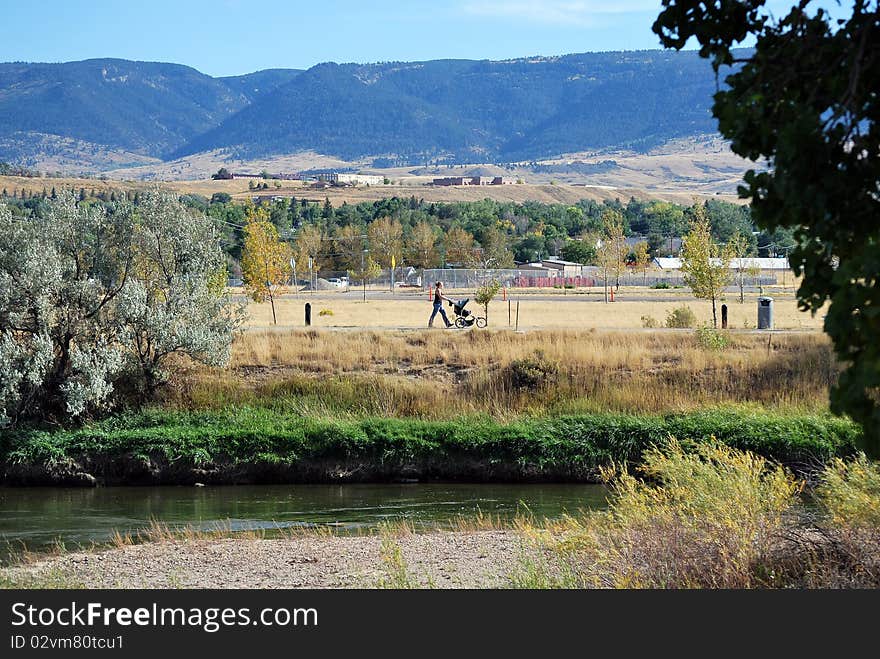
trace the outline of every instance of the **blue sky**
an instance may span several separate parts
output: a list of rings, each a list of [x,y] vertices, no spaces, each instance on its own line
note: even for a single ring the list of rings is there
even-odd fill
[[[268,68],[306,68],[324,61],[348,62],[405,61],[446,58],[497,59],[578,52],[659,48],[658,39],[649,29],[660,8],[660,0],[436,0],[429,2],[400,0],[326,1],[322,2],[219,0],[44,0],[40,3],[20,1],[4,3],[5,28],[0,41],[0,61],[58,62],[103,57],[172,62],[190,65],[212,76],[241,74]],[[782,0],[774,0],[773,5],[789,5]]]

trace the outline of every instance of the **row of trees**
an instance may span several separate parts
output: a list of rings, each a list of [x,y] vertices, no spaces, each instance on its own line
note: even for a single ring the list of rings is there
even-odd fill
[[[290,243],[300,272],[304,272],[310,255],[317,269],[359,272],[362,267],[389,267],[392,254],[398,263],[420,267],[440,267],[448,263],[468,267],[511,267],[515,261],[530,261],[554,255],[585,264],[607,265],[615,283],[626,264],[643,273],[652,256],[676,253],[677,243],[671,244],[670,239],[684,234],[698,211],[695,206],[687,207],[664,202],[583,202],[570,206],[529,202],[522,204],[491,202],[426,203],[412,197],[387,199],[334,208],[327,199],[322,203],[299,199],[286,199],[259,206],[281,240]],[[716,241],[726,244],[737,236],[746,242],[743,254],[767,255],[775,247],[787,247],[791,238],[779,232],[754,235],[747,208],[713,200],[700,204]],[[217,220],[223,233],[222,244],[234,267],[241,261],[252,205],[235,203],[227,193],[216,193],[210,200],[196,195],[181,195],[180,202]],[[14,215],[46,217],[53,196],[52,191],[26,199],[5,198]],[[99,201],[111,211],[117,204],[138,203],[140,192],[90,191],[83,189],[74,192],[80,201]],[[614,237],[640,235],[645,238],[623,254],[619,242],[611,241],[619,254],[609,259],[608,253],[600,254],[598,248],[609,232],[609,222],[614,226]],[[644,231],[648,229],[668,232],[668,236]],[[360,260],[366,248],[371,259]]]
[[[391,268],[408,258],[415,264],[431,263],[438,252],[438,241],[435,231],[425,222],[419,223],[406,238],[401,223],[389,217],[379,218],[364,229],[351,224],[339,228],[329,240],[313,225],[302,226],[291,245],[282,240],[266,207],[250,207],[244,231],[245,242],[241,263],[244,284],[255,301],[270,301],[275,319],[274,299],[277,293],[291,277],[297,277],[309,263],[311,270],[320,270],[325,259],[343,267],[354,280],[364,282],[377,276],[382,268]],[[711,300],[713,310],[713,323],[717,326],[716,302],[735,277],[740,287],[740,303],[744,301],[745,277],[756,275],[742,260],[752,251],[748,236],[735,232],[725,244],[718,243],[713,236],[711,222],[703,204],[695,204],[691,209],[692,219],[681,249],[685,281],[696,297]],[[619,288],[621,275],[630,267],[646,276],[651,259],[647,242],[642,240],[630,248],[626,238],[622,212],[607,207],[602,213],[602,230],[582,237],[580,242],[589,248],[584,260],[599,267],[607,303],[609,287]],[[512,254],[499,242],[487,241],[487,246],[481,246],[469,232],[454,226],[444,238],[446,261],[471,267],[490,268],[513,266]],[[736,258],[734,271],[730,267]]]
[[[447,237],[453,228],[465,230],[485,252],[510,252],[515,261],[533,261],[553,255],[562,255],[569,260],[584,262],[593,258],[593,247],[581,240],[586,235],[600,233],[604,228],[604,211],[613,210],[620,214],[624,235],[643,235],[651,256],[673,255],[677,250],[676,238],[684,234],[693,218],[692,207],[664,202],[644,202],[632,199],[626,205],[618,201],[596,202],[585,200],[572,205],[527,202],[522,204],[484,200],[476,202],[432,203],[410,197],[342,205],[334,208],[327,199],[320,203],[303,199],[284,199],[265,204],[272,222],[282,237],[290,238],[304,226],[314,226],[325,239],[332,239],[342,227],[353,225],[365,233],[368,226],[380,218],[390,218],[401,224],[404,242],[427,241],[427,228],[431,230],[435,249],[426,249],[420,261],[408,258],[417,267],[435,267],[443,264]],[[703,204],[710,221],[715,239],[726,243],[735,232],[748,236],[752,248],[766,255],[778,247],[790,244],[790,236],[768,234],[754,237],[748,208],[711,199]],[[238,260],[243,244],[243,227],[247,220],[247,207],[232,201],[227,194],[217,193],[210,201],[190,196],[185,202],[196,204],[227,227],[228,253]],[[419,226],[419,236],[413,235]]]
[[[512,268],[518,259],[514,238],[499,218],[475,234],[455,222],[444,229],[442,224],[424,218],[410,226],[391,214],[375,218],[366,223],[328,224],[317,221],[300,223],[296,231],[279,227],[278,212],[285,202],[260,207],[261,217],[275,227],[279,237],[289,237],[297,263],[305,264],[311,257],[315,269],[344,270],[356,272],[367,265],[361,258],[365,251],[380,268],[390,268],[392,260],[421,268],[439,267],[447,264],[471,268]],[[602,210],[598,221],[589,225],[594,227],[560,243],[562,256],[570,260],[602,267],[618,285],[621,273],[627,265],[645,273],[654,254],[647,238],[630,247],[626,239],[630,232],[624,211],[608,204]],[[755,252],[755,240],[751,231],[737,229],[727,235],[727,241],[737,241],[739,254],[745,256]],[[707,218],[713,238],[718,239],[718,232],[712,223],[708,207],[704,204],[697,204],[680,211],[688,220],[681,232],[698,216]],[[254,211],[246,208],[242,227],[246,227]],[[549,256],[549,249],[541,252],[542,256]]]

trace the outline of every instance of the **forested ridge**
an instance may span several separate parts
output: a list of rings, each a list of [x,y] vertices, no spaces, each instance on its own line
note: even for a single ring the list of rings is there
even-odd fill
[[[379,162],[405,164],[527,161],[569,152],[614,147],[645,150],[670,139],[716,132],[716,124],[709,110],[717,79],[709,66],[693,52],[640,51],[579,54],[498,61],[444,60],[405,63],[351,64],[322,63],[305,71],[273,69],[235,77],[213,78],[183,65],[108,59],[56,64],[0,63],[0,160],[21,163],[46,136],[76,140],[165,160],[218,148],[243,159],[310,150],[347,159],[374,158]]]

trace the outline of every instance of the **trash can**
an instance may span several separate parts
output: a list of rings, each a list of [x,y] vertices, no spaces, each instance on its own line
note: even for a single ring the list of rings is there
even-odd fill
[[[773,310],[773,298],[771,297],[762,296],[758,298],[758,309],[757,328],[771,330],[774,328]]]

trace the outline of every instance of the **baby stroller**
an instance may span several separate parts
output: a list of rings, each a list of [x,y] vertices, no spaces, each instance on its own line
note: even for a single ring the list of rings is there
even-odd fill
[[[466,307],[470,299],[461,299],[452,304],[455,317],[454,325],[461,329],[473,326],[475,323],[478,328],[485,328],[487,325],[487,318],[473,315]]]

